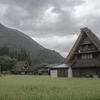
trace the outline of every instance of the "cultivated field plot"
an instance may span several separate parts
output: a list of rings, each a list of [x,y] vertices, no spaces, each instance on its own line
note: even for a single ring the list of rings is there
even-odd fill
[[[24,75],[8,75],[5,77],[0,77],[0,100],[100,100],[100,79],[88,78],[52,78],[48,76],[42,76]]]

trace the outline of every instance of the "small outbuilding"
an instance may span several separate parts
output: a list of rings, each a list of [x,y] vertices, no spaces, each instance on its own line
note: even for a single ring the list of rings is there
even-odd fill
[[[50,71],[50,76],[53,77],[72,77],[72,68],[71,67],[74,62],[72,63],[71,63],[63,64],[65,63],[52,67]]]

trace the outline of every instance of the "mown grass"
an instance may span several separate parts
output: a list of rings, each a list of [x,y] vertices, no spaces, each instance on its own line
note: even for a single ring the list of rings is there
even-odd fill
[[[100,100],[100,79],[88,78],[52,78],[48,76],[42,76],[24,75],[8,75],[5,77],[0,77],[0,100]]]

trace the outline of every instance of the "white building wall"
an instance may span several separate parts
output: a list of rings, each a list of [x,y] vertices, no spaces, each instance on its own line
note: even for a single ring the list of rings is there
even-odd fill
[[[68,72],[68,77],[71,78],[72,76],[72,69],[73,68],[69,67]]]
[[[50,73],[51,77],[57,77],[57,70],[51,70]]]

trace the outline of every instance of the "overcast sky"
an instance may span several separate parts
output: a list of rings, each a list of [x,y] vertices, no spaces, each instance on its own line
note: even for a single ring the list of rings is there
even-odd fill
[[[0,0],[0,23],[8,27],[16,29],[23,32],[32,38],[40,44],[46,48],[57,51],[58,52],[64,57],[66,57],[72,47],[78,36],[80,32],[80,28],[87,27],[93,31],[99,38],[100,36],[100,0]]]

